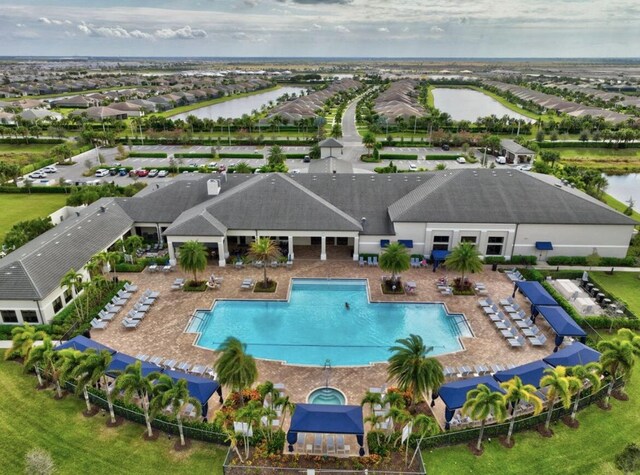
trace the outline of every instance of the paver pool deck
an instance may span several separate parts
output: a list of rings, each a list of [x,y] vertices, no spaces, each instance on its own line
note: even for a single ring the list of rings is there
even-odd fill
[[[412,269],[402,273],[403,281],[416,281],[417,291],[412,295],[384,295],[380,283],[384,272],[376,267],[359,267],[358,263],[350,260],[296,260],[293,268],[268,268],[268,276],[278,282],[277,292],[271,294],[257,293],[240,289],[243,278],[262,279],[263,269],[209,266],[198,278],[208,277],[212,273],[224,279],[220,289],[201,292],[187,292],[171,289],[171,285],[176,277],[191,278],[179,270],[168,273],[119,273],[118,278],[126,279],[139,286],[139,291],[105,330],[92,330],[92,338],[117,350],[134,356],[141,353],[208,365],[215,363],[217,352],[194,346],[197,334],[183,332],[196,309],[209,309],[216,298],[242,299],[286,299],[291,278],[352,278],[369,279],[370,297],[374,301],[445,302],[449,313],[464,313],[475,336],[471,338],[462,338],[465,350],[436,357],[446,366],[486,364],[522,364],[546,357],[553,349],[553,333],[542,318],[535,322],[549,339],[543,347],[534,347],[527,342],[524,348],[513,349],[497,330],[478,305],[479,296],[442,296],[436,288],[436,281],[445,275],[451,281],[460,274],[441,269],[434,272],[429,268]],[[314,389],[325,385],[326,371],[321,367],[307,367],[288,365],[271,361],[257,360],[260,382],[267,380],[285,385],[292,402],[306,402],[308,394]],[[330,370],[329,385],[340,389],[347,396],[347,404],[359,404],[366,391],[371,387],[389,386],[394,384],[387,381],[386,363],[357,367],[335,367]],[[145,288],[160,291],[160,297],[136,330],[123,329],[121,321]],[[485,271],[468,276],[473,282],[484,282],[490,296],[496,301],[512,294],[514,286],[504,274],[485,267]],[[515,298],[526,311],[529,306],[520,294]],[[211,401],[211,412],[220,406],[215,396]],[[438,405],[435,412],[439,420],[443,411]]]

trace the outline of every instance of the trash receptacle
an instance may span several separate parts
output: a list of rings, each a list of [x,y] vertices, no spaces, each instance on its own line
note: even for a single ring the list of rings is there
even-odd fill
[[[498,267],[498,265],[499,264],[495,263],[493,264],[492,265],[492,271],[497,271]]]

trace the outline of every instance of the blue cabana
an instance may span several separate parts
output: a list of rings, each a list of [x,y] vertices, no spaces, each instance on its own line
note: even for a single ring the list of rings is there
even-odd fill
[[[287,436],[288,448],[291,453],[293,450],[293,446],[297,441],[298,433],[345,434],[351,434],[356,435],[357,441],[360,446],[359,453],[362,457],[365,453],[364,448],[364,428],[362,406],[346,405],[298,404],[296,404],[295,410],[291,419],[290,426]]]
[[[467,393],[471,390],[476,389],[478,385],[483,384],[493,391],[498,391],[504,393],[495,379],[490,376],[482,376],[448,383],[441,386],[436,397],[439,396],[445,404],[446,408],[445,413],[445,418],[446,422],[445,427],[447,431],[450,427],[450,422],[454,415],[455,411],[463,406],[467,397]]]
[[[431,251],[431,255],[430,257],[433,263],[433,270],[435,273],[435,271],[440,264],[445,260],[450,253],[450,251],[446,250],[433,250]]]
[[[524,384],[530,384],[538,388],[540,387],[540,381],[544,374],[544,370],[552,368],[547,363],[541,360],[540,360],[495,373],[494,378],[501,382],[509,381],[510,380],[517,376],[521,379]]]
[[[125,370],[127,366],[133,364],[139,360],[123,353],[116,353],[112,358],[112,360],[106,372],[111,376],[116,376]],[[142,373],[144,377],[153,372],[161,372],[162,368],[154,364],[147,362],[141,362]]]
[[[198,400],[202,406],[202,413],[205,418],[208,411],[208,401],[216,391],[220,398],[220,402],[223,402],[221,387],[217,381],[195,375],[172,370],[165,370],[162,372],[176,381],[183,379],[187,380],[187,385],[190,395]]]
[[[580,342],[574,342],[573,344],[558,351],[543,359],[547,363],[552,366],[565,366],[569,367],[579,365],[584,365],[593,362],[599,361],[600,353]]]
[[[515,297],[516,291],[520,290],[531,303],[531,313],[535,313],[535,307],[542,305],[559,305],[556,301],[539,282],[533,281],[516,281],[512,297]]]
[[[586,342],[587,334],[573,319],[563,308],[556,305],[553,306],[545,305],[536,306],[535,312],[532,312],[532,321],[535,321],[535,317],[539,314],[542,315],[556,333],[554,353],[556,352],[566,336],[576,337],[580,338],[582,343]]]
[[[74,349],[80,351],[84,351],[88,349],[93,349],[99,352],[103,350],[107,350],[112,354],[116,353],[116,351],[108,347],[86,337],[81,335],[79,335],[63,343],[55,348],[57,350],[69,349]]]

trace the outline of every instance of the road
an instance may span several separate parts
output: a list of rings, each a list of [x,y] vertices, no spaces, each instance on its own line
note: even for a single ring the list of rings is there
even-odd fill
[[[360,156],[366,153],[366,149],[362,144],[362,138],[357,130],[356,121],[356,108],[361,96],[359,96],[352,101],[346,108],[342,117],[342,138],[339,140],[344,144],[343,155],[339,158],[354,162],[359,162]],[[358,168],[365,168],[363,163],[358,163]]]

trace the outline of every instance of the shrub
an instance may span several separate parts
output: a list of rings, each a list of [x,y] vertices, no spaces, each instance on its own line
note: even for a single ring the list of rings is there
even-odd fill
[[[386,441],[386,434],[381,431],[377,430],[371,430],[367,435],[367,442],[370,454],[375,454],[383,457],[387,457],[390,453],[391,449],[390,445]]]
[[[572,265],[587,266],[587,260],[586,256],[552,256],[547,259],[547,263],[550,265]]]
[[[17,325],[9,324],[2,324],[0,327],[0,340],[12,340],[11,330],[17,327]],[[52,333],[52,329],[51,325],[31,325],[35,327],[36,331],[43,331],[51,336]]]
[[[0,193],[21,194],[37,193],[40,194],[59,194],[70,193],[72,189],[71,187],[49,186],[33,186],[29,188],[24,187],[6,186],[0,186]]]
[[[206,291],[207,287],[206,282],[198,281],[188,280],[183,287],[183,291],[188,292],[199,292]]]
[[[210,153],[175,153],[174,156],[176,158],[202,158],[211,159],[215,158],[214,154]]]
[[[511,259],[507,262],[514,265],[533,265],[537,264],[537,257],[533,255],[515,255],[510,258]]]
[[[457,155],[447,154],[427,154],[425,157],[426,160],[455,160],[457,157]]]
[[[615,464],[617,468],[625,473],[631,473],[635,472],[640,471],[640,446],[634,443],[629,443],[621,453],[616,456],[615,460]]]
[[[417,160],[418,156],[415,154],[397,154],[385,153],[381,153],[380,155],[379,153],[379,158],[385,160]]]
[[[300,153],[289,153],[284,156],[288,159],[302,159],[308,154]]]
[[[264,158],[262,154],[250,153],[220,153],[219,156],[221,158],[232,158],[230,159],[237,158],[257,159],[261,159]]]
[[[139,152],[133,151],[129,153],[129,157],[136,158],[167,158],[167,153],[161,152]]]
[[[547,259],[547,263],[550,265],[585,266],[589,265],[588,260],[588,256],[552,256]],[[632,267],[636,265],[636,259],[633,257],[618,258],[612,257],[601,257],[600,260],[593,266],[614,267]]]
[[[142,272],[145,268],[147,264],[141,263],[132,264],[128,263],[118,263],[115,267],[115,271],[125,273],[129,272],[136,273]]]
[[[501,256],[484,256],[483,260],[485,264],[502,264],[506,262],[506,261],[505,257]]]

